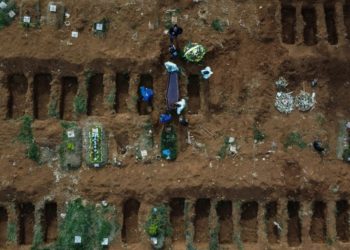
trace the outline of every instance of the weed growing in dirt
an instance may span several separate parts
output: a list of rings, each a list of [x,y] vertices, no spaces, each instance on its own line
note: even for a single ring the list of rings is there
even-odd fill
[[[17,241],[17,227],[15,222],[10,221],[7,226],[7,239],[9,242],[16,243]]]
[[[28,115],[24,115],[21,119],[22,120],[22,124],[20,130],[20,132],[18,136],[18,140],[23,143],[27,145],[27,149],[26,156],[30,159],[35,161],[38,162],[40,161],[40,150],[38,146],[35,142],[32,131],[32,127],[31,126],[33,121],[32,117]]]
[[[84,204],[80,198],[69,203],[67,207],[66,216],[60,225],[58,239],[54,248],[58,250],[75,249],[93,250],[98,249],[106,249],[100,244],[104,238],[108,238],[108,241],[111,242],[120,226],[116,223],[115,212],[115,207],[108,205],[107,206],[101,205]],[[82,242],[78,246],[74,244],[74,236],[81,236]]]
[[[211,25],[213,29],[219,32],[223,32],[224,30],[224,25],[221,20],[217,19],[213,20]]]
[[[253,134],[254,142],[259,143],[257,142],[261,142],[265,139],[266,135],[255,126],[257,125],[254,125],[253,130]]]
[[[228,149],[230,145],[229,141],[229,137],[225,137],[224,139],[224,143],[221,147],[218,153],[219,154],[217,154],[220,159],[224,159],[226,157]]]
[[[307,145],[304,140],[303,140],[301,135],[297,132],[292,132],[288,134],[286,140],[284,144],[284,147],[287,148],[294,145],[300,147],[298,148],[304,149]]]

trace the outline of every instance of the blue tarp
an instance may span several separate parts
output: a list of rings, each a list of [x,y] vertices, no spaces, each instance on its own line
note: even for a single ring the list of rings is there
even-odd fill
[[[172,119],[172,118],[171,114],[161,114],[160,117],[160,122],[163,123],[167,123],[171,121]]]
[[[152,100],[154,94],[152,89],[151,89],[141,86],[140,88],[140,92],[142,99],[142,101],[149,102]]]

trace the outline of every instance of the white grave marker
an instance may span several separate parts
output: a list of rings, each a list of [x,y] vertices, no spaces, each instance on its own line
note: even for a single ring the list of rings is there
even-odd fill
[[[79,34],[77,31],[72,31],[71,36],[73,38],[78,38]]]
[[[81,244],[82,241],[81,236],[75,236],[74,239],[74,243],[77,244]]]
[[[74,138],[75,137],[75,133],[74,130],[71,130],[67,131],[67,137],[70,138]]]
[[[103,24],[101,23],[97,23],[96,26],[96,30],[99,31],[103,31]]]
[[[49,6],[50,13],[51,12],[56,12],[57,10],[57,6],[52,4],[52,5]]]
[[[12,9],[11,12],[10,10],[8,14],[10,18],[14,18],[16,15],[16,14]]]
[[[101,243],[102,246],[108,246],[109,244],[109,239],[107,238],[103,238],[102,242]]]
[[[31,19],[31,17],[29,16],[24,16],[23,18],[23,22],[26,23],[30,23]]]
[[[142,158],[143,158],[147,157],[148,153],[147,154],[147,150],[141,150],[141,154]]]
[[[5,9],[7,6],[7,4],[6,3],[2,1],[1,3],[0,1],[0,7],[1,9]]]

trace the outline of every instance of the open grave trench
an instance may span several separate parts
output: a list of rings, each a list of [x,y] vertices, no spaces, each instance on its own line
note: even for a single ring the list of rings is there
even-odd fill
[[[316,244],[322,249],[334,244],[343,249],[350,247],[350,217],[349,200],[344,197],[340,197],[335,200],[325,200],[317,198],[311,201],[288,198],[283,198],[264,201],[252,200],[247,201],[226,199],[226,200],[203,198],[195,199],[179,198],[172,198],[166,203],[169,209],[169,219],[173,229],[172,237],[166,242],[167,246],[183,247],[192,245],[201,249],[209,246],[217,238],[217,245],[229,249],[236,249],[240,246],[262,246],[267,245],[272,249],[299,247],[304,247]],[[37,224],[41,226],[45,243],[52,243],[57,239],[59,222],[63,219],[58,215],[65,212],[65,204],[59,204],[54,201],[46,201],[37,203],[26,202],[10,203],[1,203],[0,210],[0,247],[8,243],[20,245],[32,245]],[[147,237],[144,231],[144,224],[152,204],[144,203],[131,197],[118,205],[116,210],[118,222],[121,226],[116,235],[117,244],[127,245],[142,244],[147,244]]]
[[[58,118],[64,120],[77,120],[83,116],[106,116],[112,114],[134,113],[140,115],[150,115],[152,111],[161,112],[165,112],[165,92],[167,80],[167,74],[158,75],[154,75],[146,73],[135,73],[128,71],[122,71],[114,73],[100,73],[92,70],[88,72],[73,74],[64,74],[56,75],[49,73],[39,73],[30,75],[19,73],[9,73],[6,78],[1,83],[5,89],[6,96],[2,97],[6,99],[6,114],[1,114],[4,118],[11,119],[17,119],[25,114],[31,115],[38,120],[45,120],[51,118]],[[180,91],[181,97],[188,97],[188,114],[196,114],[205,112],[207,109],[206,95],[208,91],[199,74],[190,74],[187,79],[183,76],[180,80]],[[150,104],[141,101],[139,89],[140,85],[153,89],[155,93],[155,97]],[[77,111],[75,106],[80,105],[87,107],[81,111]]]
[[[281,0],[277,16],[280,21],[281,37],[282,43],[290,45],[296,44],[297,45],[303,44],[307,46],[313,46],[325,41],[330,45],[340,45],[348,43],[350,31],[350,0],[342,1],[290,1]]]

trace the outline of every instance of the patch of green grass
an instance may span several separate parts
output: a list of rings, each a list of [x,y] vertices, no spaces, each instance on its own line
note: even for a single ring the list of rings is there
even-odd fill
[[[34,250],[41,249],[39,248],[41,244],[43,244],[44,241],[42,227],[39,223],[39,225],[35,225],[34,228],[34,232],[33,243],[31,249],[32,250]]]
[[[27,157],[32,160],[38,163],[40,162],[40,149],[36,143],[34,142],[33,142],[29,144],[27,151]]]
[[[40,149],[36,143],[35,142],[32,130],[32,124],[33,120],[31,116],[27,115],[25,115],[21,118],[22,122],[20,132],[18,136],[18,140],[23,143],[27,145],[27,147],[26,156],[30,159],[39,163],[40,159]]]
[[[253,137],[255,142],[261,142],[265,139],[266,135],[255,126],[257,125],[254,125],[253,130]]]
[[[218,224],[215,228],[210,230],[210,235],[209,250],[218,250],[219,248],[219,231],[220,227]]]
[[[28,144],[26,143],[30,143],[33,141],[33,137],[32,128],[31,126],[33,121],[32,117],[28,115],[24,115],[21,119],[22,122],[19,135],[18,136],[18,140],[23,143]]]
[[[75,96],[74,103],[74,109],[76,114],[86,114],[87,112],[87,99],[85,95],[79,94]]]
[[[115,215],[115,210],[113,206],[97,206],[90,204],[85,204],[79,199],[69,202],[66,213],[66,216],[60,225],[58,238],[56,243],[55,250],[78,249],[91,250],[100,249],[104,249],[101,243],[104,238],[108,238],[111,242],[115,236],[117,230],[119,230],[119,225],[117,225]],[[81,236],[83,242],[78,246],[74,244],[74,236]]]
[[[303,140],[301,135],[297,132],[292,132],[288,134],[286,140],[284,144],[284,147],[287,148],[291,146],[297,146],[302,149],[306,148],[307,145],[305,141]]]
[[[147,233],[150,237],[166,237],[171,236],[172,232],[172,228],[169,219],[168,212],[168,208],[163,204],[162,204],[152,208],[145,225],[145,229]]]
[[[17,241],[17,227],[15,222],[10,221],[7,226],[7,240],[12,243],[16,243]]]
[[[219,32],[223,32],[224,30],[224,25],[222,21],[218,19],[214,19],[216,20],[213,20],[211,25],[213,29]]]

